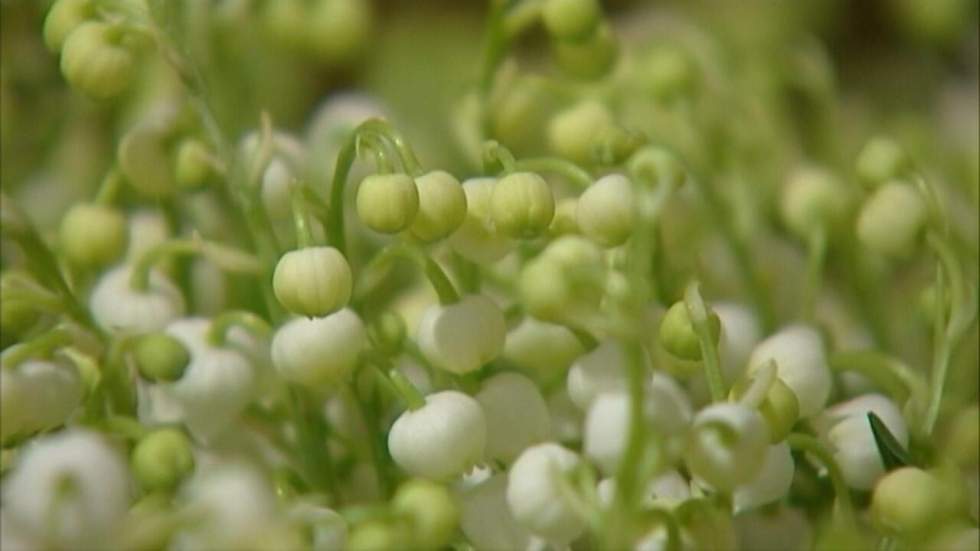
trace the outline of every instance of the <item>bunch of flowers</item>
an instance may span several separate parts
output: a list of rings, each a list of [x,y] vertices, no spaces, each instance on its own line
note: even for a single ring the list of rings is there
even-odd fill
[[[368,0],[54,0],[32,32],[58,59],[72,102],[58,140],[67,151],[102,133],[109,149],[82,152],[98,158],[96,185],[48,183],[46,192],[68,196],[42,205],[12,171],[2,181],[0,548],[18,549],[644,549],[977,549],[978,527],[977,147],[946,146],[937,116],[916,112],[917,142],[874,118],[862,91],[838,89],[828,49],[811,34],[811,5],[749,2],[741,18],[694,8],[628,6],[619,18],[596,0],[490,0],[477,71],[439,124],[395,124],[405,113],[363,91],[331,92],[298,134],[274,98],[260,104],[266,86],[301,104],[303,85],[275,83],[278,63],[325,67],[333,79],[369,61],[380,34]],[[905,0],[895,10],[907,32],[940,45],[963,41],[956,22],[976,16],[968,2],[941,2],[940,14],[919,22],[925,2]],[[404,62],[414,74],[435,70],[422,58]],[[976,121],[976,71],[965,105]],[[94,104],[113,132],[90,121]],[[456,152],[429,155],[433,142]]]

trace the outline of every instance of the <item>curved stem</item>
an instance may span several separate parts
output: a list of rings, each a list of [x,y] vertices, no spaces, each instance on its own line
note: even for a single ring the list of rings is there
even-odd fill
[[[409,410],[413,411],[417,410],[425,405],[425,400],[423,396],[405,376],[395,369],[391,369],[388,373],[388,377]]]
[[[401,133],[387,122],[381,119],[374,118],[364,122],[361,126],[365,132],[372,133],[393,145],[398,154],[405,172],[414,177],[421,175],[423,170],[414,151]]]
[[[593,178],[587,171],[570,161],[555,157],[540,157],[536,158],[522,159],[515,162],[513,171],[549,172],[560,176],[577,188],[583,190],[589,187],[593,182]]]
[[[699,340],[702,357],[706,378],[713,402],[720,402],[724,400],[726,393],[724,381],[721,371],[716,342],[712,335],[708,311],[699,290],[699,283],[695,281],[689,285],[685,292],[685,304],[695,332]]]
[[[424,274],[438,296],[440,304],[445,305],[454,304],[460,300],[460,296],[454,285],[440,265],[420,247],[414,244],[405,242],[398,242],[387,246],[375,255],[371,262],[362,271],[370,286],[377,278],[376,274],[386,270],[390,262],[398,256],[412,261]]]
[[[807,277],[804,293],[802,319],[807,320],[813,320],[815,312],[815,305],[822,288],[823,272],[827,248],[827,233],[824,227],[820,227],[811,234],[808,239]]]
[[[164,259],[173,256],[194,255],[198,254],[203,255],[220,267],[228,271],[262,275],[265,271],[265,264],[251,255],[242,251],[216,243],[194,238],[188,239],[177,238],[166,241],[146,251],[136,262],[132,269],[130,283],[134,290],[145,292],[149,287],[150,277],[153,267]]]
[[[268,337],[272,332],[272,328],[267,321],[254,313],[242,310],[235,310],[222,313],[213,319],[208,329],[207,338],[208,342],[215,346],[222,346],[226,341],[229,330],[233,327],[242,327],[254,336],[262,338]]]
[[[306,248],[312,246],[313,242],[312,234],[306,210],[306,199],[303,190],[304,186],[297,184],[291,188],[291,207],[298,248]]]
[[[496,164],[502,167],[504,172],[515,172],[514,168],[516,160],[512,152],[507,148],[495,140],[485,141],[482,148],[482,158],[485,172],[497,172]]]
[[[94,200],[95,203],[103,205],[111,205],[115,200],[122,186],[123,180],[117,169],[114,166],[106,175],[101,183]]]
[[[0,356],[0,360],[3,369],[12,369],[30,358],[47,356],[53,349],[73,343],[73,335],[69,330],[63,327],[56,327],[24,343],[10,347]]]
[[[848,488],[844,480],[843,473],[832,455],[819,440],[809,435],[798,433],[792,433],[787,438],[787,443],[793,448],[810,454],[818,459],[826,468],[835,491],[839,514],[848,526],[855,526],[856,522]]]

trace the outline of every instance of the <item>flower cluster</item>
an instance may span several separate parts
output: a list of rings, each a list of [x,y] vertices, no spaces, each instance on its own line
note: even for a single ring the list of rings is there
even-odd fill
[[[3,3],[3,12],[37,24],[4,38],[2,151],[44,150],[4,171],[0,215],[0,549],[506,550],[977,549],[980,418],[977,407],[978,209],[977,72],[949,77],[949,67],[976,60],[976,8],[968,2],[894,2],[892,57],[933,81],[920,98],[888,98],[869,72],[906,73],[889,66],[872,72],[823,38],[849,33],[855,7],[763,2],[634,6],[596,0],[492,0],[482,20],[467,8],[412,7],[378,23],[370,0],[53,0],[45,12],[32,3]],[[18,90],[36,83],[14,58],[35,45],[56,71],[42,86],[62,93],[57,126]],[[38,111],[35,131],[17,115],[22,102]],[[905,41],[932,50],[928,61],[906,54]],[[477,71],[462,71],[453,56],[470,56]],[[478,49],[470,35],[476,22],[486,29]],[[972,139],[955,129],[972,113]]]

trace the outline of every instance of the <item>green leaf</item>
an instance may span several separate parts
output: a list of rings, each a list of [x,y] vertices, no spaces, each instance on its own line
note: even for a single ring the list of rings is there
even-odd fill
[[[902,446],[880,418],[874,412],[868,412],[868,418],[877,447],[886,471],[889,471],[912,464],[909,452]]]

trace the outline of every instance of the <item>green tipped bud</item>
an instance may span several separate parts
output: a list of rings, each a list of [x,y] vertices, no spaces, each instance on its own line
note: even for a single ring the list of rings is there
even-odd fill
[[[614,34],[609,24],[602,24],[588,38],[580,42],[571,42],[563,41],[554,45],[557,64],[567,74],[572,77],[584,80],[596,80],[605,76],[613,69],[618,57],[618,45]]]
[[[416,184],[410,176],[400,173],[370,175],[362,181],[357,191],[356,204],[357,213],[366,226],[380,233],[393,234],[407,229],[413,222],[419,210],[419,194]]]
[[[583,192],[578,201],[576,215],[577,223],[583,234],[604,247],[615,247],[624,243],[632,235],[634,227],[634,198],[630,181],[622,175],[614,174],[603,177]]]
[[[98,266],[108,264],[120,256],[125,248],[127,240],[127,227],[125,217],[117,210],[108,206],[91,203],[84,203],[73,206],[62,219],[59,235],[59,241],[62,249],[69,260],[81,266]]]
[[[951,513],[956,501],[956,494],[934,475],[915,467],[905,467],[889,473],[879,480],[872,495],[871,512],[874,522],[888,533],[913,538],[923,535],[939,524]]]
[[[413,547],[424,549],[436,549],[444,547],[453,535],[459,522],[459,512],[448,490],[442,485],[423,479],[414,479],[401,485],[392,500],[392,508],[394,512],[404,515],[409,519],[411,527]]]
[[[190,441],[181,430],[168,428],[155,431],[142,438],[135,447],[132,453],[132,468],[137,479],[144,488],[149,491],[173,489],[194,467],[194,460]]]
[[[910,161],[905,151],[899,143],[887,137],[877,137],[870,140],[861,150],[856,161],[856,173],[863,183],[870,186],[876,186],[902,176],[910,166]]]
[[[580,231],[577,220],[578,198],[572,197],[568,197],[558,201],[556,205],[555,214],[549,229],[549,233],[554,236],[558,236],[572,234],[576,234]]]
[[[684,183],[687,177],[687,172],[684,166],[674,153],[662,148],[654,146],[649,146],[641,149],[632,155],[628,163],[629,172],[643,183],[657,185],[669,185],[676,189]]]
[[[850,208],[848,189],[833,174],[817,169],[805,169],[794,173],[784,187],[780,206],[782,218],[787,227],[800,238],[806,239],[815,231],[820,229],[829,230],[838,226],[848,215]]]
[[[465,220],[467,213],[467,200],[461,184],[455,177],[445,171],[433,171],[415,179],[417,189],[419,202],[418,212],[409,229],[413,236],[428,242],[439,240],[453,233]]]
[[[120,27],[98,22],[90,21],[79,24],[65,39],[62,52],[61,65],[62,73],[72,86],[97,99],[105,99],[118,95],[128,86],[133,72],[134,57],[131,51],[123,45],[124,32]]]
[[[276,298],[290,312],[311,317],[322,317],[341,309],[349,302],[352,290],[353,280],[350,267],[345,257],[334,247],[311,247],[288,252],[278,261],[273,277],[273,287]]]
[[[46,46],[53,52],[59,52],[69,34],[93,15],[94,9],[92,0],[57,0],[50,8],[44,22],[43,34]]]
[[[214,174],[212,159],[212,155],[208,147],[198,139],[186,139],[178,146],[175,164],[175,178],[178,185],[184,188],[192,189],[200,187],[207,183]]]
[[[143,377],[152,381],[172,382],[180,379],[191,359],[189,352],[183,344],[176,338],[164,333],[155,333],[140,338],[134,350],[134,357],[138,370]]]
[[[602,17],[601,9],[597,0],[547,0],[544,4],[542,14],[544,25],[551,36],[562,41],[579,41],[589,37],[597,29]]]
[[[914,248],[927,222],[928,214],[924,200],[915,188],[903,182],[891,182],[880,187],[863,205],[857,221],[857,235],[862,244],[870,250],[888,256],[900,257],[909,254]]]
[[[513,238],[531,238],[539,236],[548,228],[554,216],[555,206],[554,196],[548,183],[539,175],[527,172],[508,174],[495,184],[491,198],[490,212],[497,231]]]
[[[699,361],[702,357],[700,343],[689,315],[688,309],[684,301],[678,301],[669,309],[664,316],[659,329],[659,341],[666,351],[678,358],[691,361]],[[716,344],[719,338],[721,326],[719,317],[711,311],[709,318],[709,325],[712,337]]]
[[[587,100],[579,103],[557,114],[550,122],[548,128],[548,140],[550,149],[559,155],[579,163],[586,164],[592,163],[594,147],[597,142],[597,138],[605,134],[606,130],[614,126],[613,116],[605,105],[597,101]]]
[[[672,47],[660,47],[649,53],[643,64],[643,81],[647,89],[654,98],[660,101],[670,101],[680,98],[690,96],[697,86],[698,76],[694,65],[685,53]]]
[[[349,61],[364,50],[370,37],[372,24],[372,15],[369,2],[362,0],[318,0],[306,21],[306,38],[311,50],[325,63],[341,63]]]
[[[395,312],[387,311],[379,315],[369,326],[367,330],[367,334],[370,341],[375,347],[388,354],[394,355],[400,353],[407,333],[406,325],[402,316]]]

